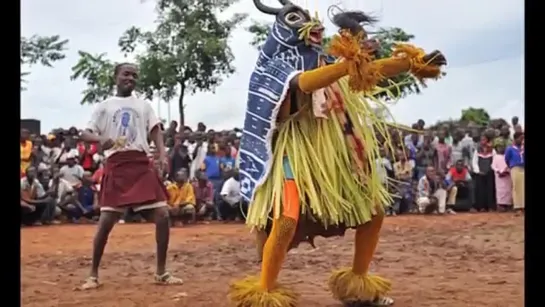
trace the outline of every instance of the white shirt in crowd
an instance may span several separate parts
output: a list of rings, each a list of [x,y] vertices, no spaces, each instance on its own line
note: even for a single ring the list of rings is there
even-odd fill
[[[386,158],[377,158],[376,163],[377,173],[380,179],[383,184],[387,183],[388,176],[386,170],[392,170],[392,166],[390,161]]]
[[[161,123],[148,101],[133,96],[127,97],[116,97],[109,98],[98,104],[92,115],[87,128],[100,135],[114,140],[116,144],[113,148],[105,151],[105,158],[118,151],[135,150],[144,152],[150,154],[150,146],[148,142],[148,136],[153,128]]]
[[[77,158],[79,155],[79,153],[77,149],[71,149],[67,151],[64,151],[62,148],[61,150],[57,156],[54,161],[57,161],[57,157],[58,159],[58,163],[60,163],[64,164],[68,158]]]
[[[240,186],[240,182],[235,179],[232,177],[225,181],[222,187],[220,194],[224,199],[225,201],[231,205],[235,205],[241,201]]]
[[[208,143],[207,142],[203,142],[201,146],[199,147],[199,151],[196,155],[194,160],[192,161],[190,173],[190,178],[194,178],[195,177],[195,173],[199,170],[206,156],[208,147]],[[194,147],[193,151],[197,149],[195,148]]]
[[[60,178],[59,180],[56,197],[58,202],[61,202],[63,196],[71,192],[74,190],[71,183],[63,178]],[[51,179],[48,186],[52,187],[53,185],[53,179]]]
[[[72,165],[74,166],[64,165],[64,166],[60,168],[60,173],[65,181],[69,182],[71,185],[75,185],[80,183],[84,173],[84,170],[82,166],[78,164]]]
[[[40,198],[44,197],[46,193],[41,183],[36,179],[31,183],[28,179],[27,177],[22,177],[20,181],[21,190],[26,190],[31,188],[35,189],[36,193],[36,197]]]

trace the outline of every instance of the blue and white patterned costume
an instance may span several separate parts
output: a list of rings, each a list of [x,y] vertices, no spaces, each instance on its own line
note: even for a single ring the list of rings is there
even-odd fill
[[[239,155],[240,162],[241,194],[246,201],[251,201],[256,187],[262,184],[269,174],[271,168],[272,146],[272,139],[279,109],[287,94],[290,80],[302,71],[318,68],[318,62],[321,56],[329,62],[334,60],[330,57],[326,56],[320,48],[307,46],[298,36],[298,31],[276,22],[272,26],[268,39],[262,48],[254,70],[251,75],[244,126]]]

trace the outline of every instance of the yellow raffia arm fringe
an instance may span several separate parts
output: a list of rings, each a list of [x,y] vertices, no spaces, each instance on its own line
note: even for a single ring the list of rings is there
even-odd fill
[[[348,83],[351,90],[355,92],[371,92],[382,78],[379,66],[373,63],[373,56],[371,54],[361,47],[362,34],[361,33],[355,36],[346,30],[341,30],[338,35],[334,36],[329,44],[328,53],[333,56],[341,59],[349,63],[348,71],[349,79]]]
[[[402,57],[409,58],[411,62],[411,66],[410,71],[424,86],[425,84],[424,79],[438,79],[441,75],[441,71],[439,66],[434,65],[430,65],[429,61],[426,63],[423,59],[426,54],[424,50],[409,44],[397,44],[394,49],[392,56],[395,57]]]

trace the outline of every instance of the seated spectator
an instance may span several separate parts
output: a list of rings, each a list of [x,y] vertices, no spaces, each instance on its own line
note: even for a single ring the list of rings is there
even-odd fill
[[[456,214],[455,207],[458,193],[458,189],[454,182],[447,180],[445,174],[439,171],[438,170],[437,174],[439,186],[439,189],[446,191],[446,213],[451,214]]]
[[[198,171],[196,175],[197,175],[197,180],[193,184],[193,189],[195,194],[196,208],[197,212],[197,216],[201,217],[208,218],[213,215],[216,211],[214,200],[214,188],[212,184],[208,179],[206,173],[202,171]]]
[[[50,181],[48,194],[55,199],[58,206],[70,221],[73,221],[79,218],[80,214],[78,213],[83,210],[80,205],[77,199],[77,195],[71,183],[62,177],[63,177],[58,168],[55,165],[52,169],[53,177]]]
[[[44,191],[48,191],[50,186],[50,181],[52,177],[51,169],[49,168],[44,169],[38,170],[38,179],[44,189]]]
[[[222,211],[222,216],[226,219],[243,220],[245,213],[247,209],[247,205],[242,199],[240,191],[240,184],[238,171],[233,170],[228,173],[229,177],[225,182],[220,193],[222,199],[221,199],[219,207],[220,211]]]
[[[409,210],[411,205],[413,201],[413,195],[412,184],[413,172],[414,166],[407,159],[407,157],[403,151],[397,151],[397,162],[395,162],[393,166],[395,178],[397,181],[397,189],[400,193],[400,198],[398,198],[394,204],[393,213],[403,213]]]
[[[419,180],[417,190],[418,191],[417,200],[418,212],[426,214],[437,213],[442,214],[446,212],[450,214],[454,213],[453,209],[447,210],[446,206],[447,198],[447,191],[442,187],[440,182],[438,179],[435,168],[430,166],[426,170],[426,174]]]
[[[170,207],[170,215],[173,225],[180,223],[183,216],[190,215],[192,222],[196,222],[196,202],[192,184],[188,182],[188,169],[180,169],[175,175],[174,182],[169,184],[167,187],[168,197],[169,195],[168,203]]]
[[[453,183],[456,187],[457,197],[464,198],[469,198],[472,205],[474,202],[473,188],[472,179],[470,173],[463,160],[457,160],[455,165],[451,167],[445,177],[445,179],[449,185]]]
[[[78,198],[75,206],[76,212],[75,210],[76,215],[74,216],[75,220],[78,220],[83,217],[83,218],[97,220],[100,213],[98,205],[98,191],[95,186],[91,171],[85,171],[83,175],[82,182],[81,186],[78,188],[77,193]]]
[[[31,166],[25,170],[26,177],[21,178],[20,183],[21,189],[20,194],[21,216],[21,220],[22,224],[27,225],[58,224],[58,221],[54,220],[55,216],[59,213],[56,209],[55,201],[51,198],[50,198],[37,178],[37,172],[35,167]]]
[[[60,170],[61,176],[70,183],[74,187],[78,186],[81,182],[83,176],[84,170],[82,166],[77,164],[76,155],[73,153],[69,153],[66,158],[66,165],[62,166]]]

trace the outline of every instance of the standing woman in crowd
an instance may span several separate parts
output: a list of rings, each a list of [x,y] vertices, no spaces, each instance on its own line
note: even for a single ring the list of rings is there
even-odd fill
[[[510,175],[509,168],[505,160],[505,146],[502,144],[498,144],[496,147],[496,152],[493,157],[492,168],[494,172],[495,176],[496,199],[498,206],[498,210],[505,211],[509,210],[512,206],[513,202],[512,197],[512,183]]]
[[[446,142],[447,133],[449,133],[445,130],[438,131],[437,139],[437,143],[435,143],[435,148],[437,155],[436,164],[436,169],[442,171],[443,173],[447,173],[450,167],[456,161],[451,161],[452,153],[452,148],[450,144]]]
[[[513,207],[517,214],[524,212],[525,204],[525,179],[524,172],[525,166],[524,141],[524,132],[514,132],[514,143],[506,149],[505,156],[505,161],[510,169],[510,174],[513,186]]]
[[[472,165],[475,176],[475,209],[482,212],[485,211],[496,211],[495,186],[495,179],[494,172],[492,168],[492,162],[494,154],[492,146],[492,138],[486,134],[482,136],[481,141],[480,148],[473,157]]]

